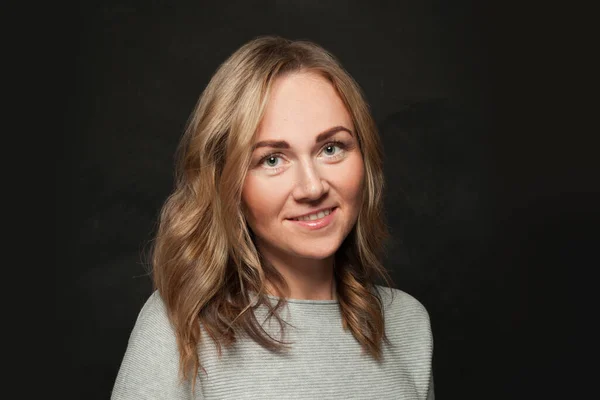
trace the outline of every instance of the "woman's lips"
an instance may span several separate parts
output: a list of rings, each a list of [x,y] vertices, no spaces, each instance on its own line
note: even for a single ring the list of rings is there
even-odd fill
[[[310,220],[306,221],[289,219],[287,220],[303,228],[311,230],[316,230],[324,228],[329,225],[330,225],[337,212],[338,207],[335,207],[330,213],[322,218],[314,220]]]

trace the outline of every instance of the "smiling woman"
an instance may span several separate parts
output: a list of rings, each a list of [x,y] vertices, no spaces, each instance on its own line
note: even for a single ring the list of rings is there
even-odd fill
[[[392,398],[419,399],[434,398],[431,364],[433,344],[428,314],[421,304],[405,292],[392,288],[380,258],[386,233],[382,207],[383,174],[381,148],[377,131],[359,87],[333,56],[315,43],[263,36],[244,45],[222,64],[201,96],[178,149],[177,186],[163,207],[153,255],[153,277],[156,289],[139,314],[112,393],[112,399],[147,398],[238,398]],[[377,275],[387,280],[389,288],[374,284]]]

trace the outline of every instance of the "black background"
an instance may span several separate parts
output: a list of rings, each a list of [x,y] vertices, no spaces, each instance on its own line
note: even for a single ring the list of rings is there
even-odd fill
[[[61,34],[68,47],[64,135],[57,191],[58,246],[57,302],[72,398],[108,398],[139,309],[152,291],[144,255],[153,234],[159,209],[172,188],[173,153],[197,98],[220,63],[245,42],[263,33],[315,41],[335,54],[364,90],[385,144],[386,210],[392,235],[385,263],[398,287],[418,298],[430,312],[434,338],[434,371],[437,398],[573,398],[585,392],[593,371],[582,363],[589,357],[589,314],[582,307],[592,302],[593,293],[588,272],[599,265],[594,252],[597,239],[589,234],[598,222],[598,181],[590,165],[595,151],[575,139],[575,125],[564,110],[573,99],[560,95],[564,79],[577,79],[558,68],[570,59],[561,40],[566,26],[550,22],[548,8],[471,3],[464,1],[367,2],[353,1],[279,1],[163,2],[91,2],[73,8]]]

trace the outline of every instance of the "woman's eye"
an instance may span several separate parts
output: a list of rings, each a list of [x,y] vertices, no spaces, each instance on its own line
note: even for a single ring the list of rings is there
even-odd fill
[[[271,155],[273,156],[268,156],[263,160],[263,164],[264,164],[269,167],[276,167],[279,163],[280,158],[279,156]]]
[[[323,148],[323,150],[324,154],[328,156],[332,156],[337,154],[338,153],[342,150],[341,146],[337,144],[332,143],[327,145]]]

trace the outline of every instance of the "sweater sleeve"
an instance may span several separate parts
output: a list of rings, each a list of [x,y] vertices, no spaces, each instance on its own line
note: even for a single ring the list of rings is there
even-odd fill
[[[434,388],[433,373],[430,378],[430,383],[428,392],[427,396],[427,400],[435,400]]]
[[[156,399],[171,399],[178,400],[191,399],[191,385],[187,383],[181,383],[179,377],[179,354],[174,330],[168,318],[166,308],[159,294],[156,290],[146,302],[139,314],[129,339],[127,348],[118,373],[111,395],[111,400]]]

